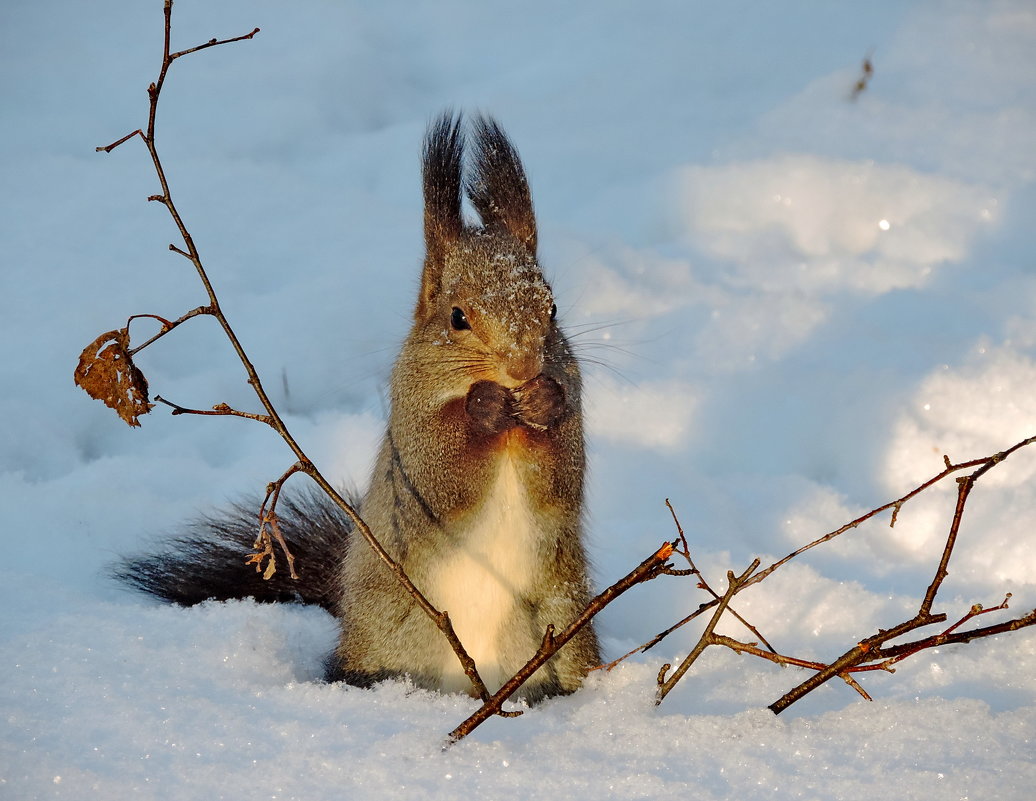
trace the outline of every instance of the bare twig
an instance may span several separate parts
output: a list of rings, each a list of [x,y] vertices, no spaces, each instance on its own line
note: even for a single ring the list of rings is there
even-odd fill
[[[263,572],[263,578],[267,580],[273,576],[276,570],[276,561],[273,554],[274,540],[279,545],[288,563],[290,578],[297,580],[298,576],[294,568],[294,557],[281,531],[276,513],[276,507],[284,484],[293,474],[304,471],[305,467],[302,462],[296,462],[275,481],[267,484],[266,493],[259,512],[259,525],[258,534],[253,546],[255,552],[246,559],[246,564],[255,564],[257,572]],[[267,566],[263,570],[263,562],[268,559]]]
[[[223,312],[198,250],[175,204],[168,180],[157,149],[155,132],[158,103],[170,67],[176,59],[211,47],[251,39],[260,31],[256,28],[248,34],[226,39],[213,39],[201,45],[174,52],[170,49],[172,0],[164,0],[164,19],[163,57],[158,78],[148,88],[150,105],[146,130],[138,129],[107,146],[97,147],[97,151],[110,152],[135,136],[140,136],[148,150],[162,190],[148,199],[164,204],[182,237],[184,248],[170,243],[169,249],[188,259],[193,265],[209,299],[208,305],[194,310],[173,323],[171,327],[199,314],[209,314],[217,320],[234,349],[266,414],[260,416],[238,411],[220,403],[211,410],[188,409],[158,398],[160,402],[172,406],[175,414],[225,415],[245,417],[271,425],[295,454],[297,461],[288,473],[305,472],[351,520],[357,533],[364,538],[425,614],[429,616],[446,637],[481,698],[488,699],[489,694],[472,660],[457,637],[447,613],[438,611],[416,587],[399,564],[387,552],[358,513],[319,472],[290,432],[270,399],[252,362]],[[264,572],[272,574],[272,560]],[[143,348],[155,340],[157,335],[137,349]],[[272,548],[267,556],[273,560]]]
[[[209,410],[191,409],[172,402],[160,396],[155,396],[155,402],[171,407],[173,416],[186,414],[190,415],[211,416],[236,416],[271,425],[273,424],[272,418],[266,415],[240,411],[235,409],[224,403],[216,404]]]
[[[849,686],[859,694],[865,701],[872,701],[872,698],[850,673],[843,673],[839,675],[845,682]]]
[[[453,730],[444,744],[444,749],[465,737],[491,716],[499,714],[503,703],[562,647],[608,605],[632,587],[664,574],[664,567],[675,549],[674,543],[665,543],[632,571],[596,596],[579,615],[559,634],[555,634],[553,625],[548,626],[538,649],[531,659],[487,701],[472,715]]]
[[[179,57],[193,53],[214,46],[252,39],[256,34],[260,32],[260,28],[257,27],[249,33],[235,37],[221,40],[214,38],[203,44],[181,51],[169,54],[169,61],[171,62]]]
[[[724,646],[739,654],[747,653],[783,666],[792,666],[817,670],[822,670],[828,666],[818,662],[785,655],[761,649],[754,643],[745,643],[725,635],[715,634],[712,637],[712,644]]]
[[[918,615],[924,617],[928,616],[937,594],[944,580],[948,574],[948,566],[957,537],[967,499],[974,484],[975,478],[981,471],[971,475],[957,478],[958,488],[958,495],[953,517],[938,567],[935,576],[927,589],[919,610]]]
[[[665,504],[669,509],[678,533],[678,538],[674,545],[674,551],[686,560],[690,567],[685,572],[669,568],[662,570],[667,575],[680,576],[696,575],[699,579],[698,586],[714,597],[712,601],[703,603],[693,612],[647,642],[611,661],[594,668],[594,670],[603,669],[609,671],[625,660],[636,654],[648,651],[672,633],[715,606],[720,602],[721,598],[709,584],[694,562],[681,524],[669,499],[665,499]],[[757,628],[735,610],[728,605],[727,610],[775,655],[776,651]]]
[[[718,604],[717,600],[713,599],[712,601],[704,602],[692,613],[658,634],[650,640],[616,659],[599,667],[609,671],[635,654],[648,651],[671,634]]]
[[[998,624],[956,633],[959,627],[978,616],[1008,609],[1009,593],[1004,601],[994,607],[984,607],[980,604],[976,604],[956,622],[939,634],[907,643],[869,650],[864,661],[843,671],[839,676],[848,682],[852,673],[880,671],[895,672],[893,665],[921,651],[952,643],[965,643],[978,638],[1015,630],[1036,623],[1036,610],[1018,618]],[[831,666],[818,662],[775,653],[761,649],[754,643],[745,643],[724,635],[713,634],[713,644],[722,645],[740,654],[746,653],[785,666],[792,666],[819,671],[825,670]],[[858,685],[854,685],[854,689],[863,694]]]
[[[177,327],[188,320],[200,315],[211,314],[211,309],[205,305],[189,311],[176,320],[170,321],[160,316],[152,314],[138,314],[130,316],[127,321],[126,330],[128,331],[130,323],[135,319],[142,318],[149,318],[157,320],[163,325],[160,331],[140,345],[128,350],[129,356],[133,356]]]
[[[918,628],[946,620],[945,614],[923,617],[919,615],[888,630],[882,630],[859,643],[829,665],[768,706],[777,715],[796,701],[834,677],[844,674],[867,659],[872,652],[884,642]]]
[[[751,564],[740,576],[735,576],[732,571],[728,571],[727,576],[728,587],[723,596],[718,599],[715,611],[698,642],[681,664],[668,679],[663,680],[665,676],[660,673],[658,690],[656,696],[656,705],[661,703],[666,696],[708,646],[713,643],[712,638],[716,627],[720,619],[726,611],[730,601],[739,589],[759,566],[759,560],[755,559]]]
[[[680,542],[682,547],[677,549],[678,553],[685,558],[690,567],[688,574],[698,575],[699,580],[698,586],[706,591],[718,602],[721,597],[708,583],[704,576],[694,563],[690,553],[689,545],[677,515],[670,501],[667,498],[665,502],[670,511],[677,529]],[[756,627],[751,624],[728,603],[727,611],[741,623],[768,649],[773,653],[777,652]],[[670,575],[678,575],[678,571],[666,571]]]
[[[138,135],[144,138],[144,133],[141,129],[137,129],[114,142],[106,146],[99,146],[95,148],[96,152],[104,152],[109,153],[113,150],[133,137]]]
[[[945,469],[898,499],[878,507],[801,547],[764,569],[747,576],[733,591],[733,595],[763,580],[789,561],[810,549],[833,539],[884,511],[892,510],[893,517],[897,516],[905,503],[940,481],[962,470],[976,468],[967,476],[958,478],[958,498],[946,545],[936,573],[917,614],[913,619],[865,640],[830,665],[780,655],[768,644],[769,654],[741,643],[734,650],[760,656],[778,664],[786,664],[816,670],[818,674],[794,690],[795,698],[785,697],[775,704],[780,710],[833,677],[838,675],[864,697],[867,693],[851,678],[851,673],[878,670],[891,671],[897,655],[900,659],[936,644],[970,641],[979,637],[1036,624],[1030,614],[1003,624],[958,633],[953,630],[974,615],[970,614],[941,634],[904,646],[885,647],[884,643],[917,628],[944,621],[947,616],[931,614],[932,603],[945,576],[967,498],[976,479],[1020,449],[1036,442],[1036,437],[1030,437],[995,455],[954,464],[944,455]],[[692,567],[685,573],[699,577],[699,586],[714,595],[711,600],[703,602],[689,614],[645,643],[602,667],[608,670],[636,653],[649,650],[675,631],[708,611],[716,609],[723,601],[707,584],[690,557],[686,539],[677,520],[677,529],[680,534],[676,550]],[[701,649],[711,644],[733,646],[737,641],[713,633],[698,641]],[[665,684],[666,667],[658,684]],[[733,613],[728,598],[726,611]],[[717,611],[711,621],[718,622]]]
[[[975,474],[975,478],[1005,459],[1019,449],[1036,442],[1036,436],[1021,441],[1006,450],[990,456],[954,464],[950,462],[949,458],[944,456],[945,469],[899,498],[877,507],[832,531],[799,548],[756,574],[746,584],[746,588],[763,580],[790,560],[815,547],[839,536],[847,531],[880,514],[891,509],[898,512],[904,504],[929,488],[955,473],[972,468],[982,468]]]
[[[801,659],[771,652],[760,649],[753,643],[744,643],[723,635],[713,633],[710,639],[712,645],[722,645],[740,654],[746,653],[765,659],[781,666],[793,666],[812,669],[817,671],[825,669],[826,665],[813,661]],[[857,692],[868,701],[870,697],[849,673],[844,673],[840,676]],[[877,668],[872,666],[864,668],[857,667],[852,670],[872,670]]]
[[[885,659],[891,665],[923,650],[939,647],[943,645],[968,643],[975,639],[1006,633],[1030,626],[1036,625],[1036,608],[1023,616],[1000,623],[959,632],[955,630],[958,626],[980,614],[997,611],[1006,608],[1006,602],[999,606],[975,611],[975,607],[959,621],[942,633],[920,640],[876,649],[873,655],[873,659]]]
[[[946,614],[933,614],[931,610],[942,583],[948,574],[948,566],[959,532],[964,511],[970,492],[979,478],[1014,452],[1036,440],[1034,436],[1018,443],[1006,450],[985,458],[964,464],[978,467],[971,474],[957,478],[958,488],[957,499],[941,557],[934,576],[914,617],[887,630],[882,630],[862,641],[828,666],[793,689],[769,706],[776,715],[836,675],[843,675],[856,666],[869,661],[896,656],[903,658],[933,645],[924,643],[966,642],[982,636],[990,636],[977,630],[966,631],[967,638],[954,638],[953,630],[967,620],[981,613],[981,608],[973,607],[971,612],[940,635],[914,643],[907,650],[893,652],[883,648],[886,642],[916,629],[946,620]],[[950,459],[944,458],[948,466],[939,477],[944,477],[962,466],[949,464]],[[1032,624],[1026,616],[1010,623],[1016,628]],[[895,659],[881,666],[887,669]],[[1006,606],[1007,598],[999,608]]]

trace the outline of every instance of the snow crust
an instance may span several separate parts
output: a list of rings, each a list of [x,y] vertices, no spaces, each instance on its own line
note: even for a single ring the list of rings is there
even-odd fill
[[[409,321],[422,253],[419,147],[425,124],[447,106],[495,114],[521,150],[537,205],[542,260],[567,329],[584,361],[591,468],[588,519],[598,584],[608,585],[674,534],[664,499],[670,497],[713,586],[757,557],[770,561],[930,478],[944,463],[988,455],[1036,433],[1036,147],[1036,11],[1030,2],[716,3],[293,2],[176,0],[174,48],[262,28],[254,40],[194,54],[174,64],[163,97],[157,136],[174,192],[232,321],[298,438],[331,477],[363,487],[386,412],[383,382]],[[196,512],[258,490],[290,465],[291,456],[265,428],[238,420],[172,417],[159,408],[134,431],[71,384],[80,349],[134,312],[176,316],[205,301],[187,262],[165,249],[177,236],[162,208],[144,199],[159,190],[139,140],[102,155],[93,150],[143,125],[161,46],[162,2],[9,4],[0,27],[0,154],[4,378],[0,401],[0,543],[0,799],[662,798],[951,799],[1029,800],[1036,785],[1036,634],[1032,630],[922,654],[862,680],[874,703],[833,682],[776,718],[765,707],[807,675],[712,648],[659,709],[651,694],[660,664],[680,660],[697,635],[688,631],[516,720],[494,720],[445,754],[441,737],[474,709],[472,700],[390,683],[368,691],[319,683],[321,659],[334,643],[334,621],[320,610],[235,603],[166,608],[113,586],[103,571],[117,555],[144,549]],[[953,482],[905,505],[893,529],[881,518],[798,560],[738,599],[737,606],[781,651],[824,661],[914,612],[934,569],[953,507]],[[937,609],[956,619],[975,603],[993,606],[1011,592],[1011,615],[1036,607],[1036,451],[1025,450],[978,482]],[[242,374],[213,324],[199,318],[141,356],[153,390],[185,406],[255,408]],[[633,591],[600,618],[607,654],[617,657],[693,609],[703,597],[690,580],[666,579]],[[875,74],[855,102],[848,96],[869,53]],[[156,329],[137,320],[135,340]]]

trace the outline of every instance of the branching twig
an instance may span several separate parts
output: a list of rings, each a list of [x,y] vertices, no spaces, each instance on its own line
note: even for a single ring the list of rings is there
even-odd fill
[[[715,612],[706,627],[698,642],[670,678],[665,679],[665,667],[660,673],[658,679],[659,686],[656,696],[656,705],[661,702],[697,659],[709,644],[713,644],[712,637],[717,624],[729,605],[730,601],[759,565],[759,560],[755,559],[751,564],[740,576],[735,576],[732,571],[728,571],[727,576],[728,587],[723,596],[718,599]]]
[[[276,572],[276,561],[273,554],[273,544],[275,539],[288,563],[290,578],[297,580],[298,576],[294,568],[294,558],[281,531],[276,513],[276,507],[284,484],[292,475],[305,469],[303,462],[296,462],[275,481],[267,484],[266,493],[259,512],[259,528],[257,537],[253,545],[254,553],[248,557],[245,564],[255,564],[257,572],[262,572],[264,579],[269,580]],[[267,566],[263,570],[263,562],[268,559]]]
[[[820,671],[829,666],[814,661],[806,660],[775,653],[758,648],[754,643],[744,643],[723,635],[713,633],[710,639],[712,645],[722,645],[739,654],[745,653],[765,659],[781,666],[793,666]],[[855,667],[854,669],[840,675],[848,684],[866,700],[872,700],[869,696],[849,673],[856,671],[883,669],[879,666]]]
[[[888,641],[917,628],[944,621],[947,616],[931,614],[931,606],[945,576],[967,498],[977,479],[1016,451],[1035,442],[1036,437],[1030,437],[1001,452],[982,458],[954,464],[948,457],[944,457],[945,469],[898,499],[878,507],[805,545],[765,568],[744,578],[733,590],[733,595],[763,580],[792,559],[819,545],[832,540],[884,511],[891,510],[894,522],[905,503],[949,476],[966,469],[976,468],[970,475],[958,479],[958,497],[949,533],[938,568],[917,614],[913,619],[863,641],[830,665],[781,655],[766,642],[769,653],[713,632],[703,635],[691,656],[695,659],[707,645],[722,645],[784,665],[793,665],[818,671],[817,675],[801,685],[771,707],[778,711],[835,676],[839,676],[864,697],[870,697],[852,678],[851,673],[879,670],[891,671],[894,663],[921,650],[943,644],[963,642],[1036,624],[1036,612],[998,625],[958,633],[955,629],[978,614],[1006,608],[1006,602],[997,607],[979,611],[974,608],[958,622],[939,635],[903,645],[883,646]],[[610,669],[634,654],[649,650],[675,631],[710,610],[714,610],[724,602],[709,586],[690,557],[686,539],[674,514],[679,535],[676,551],[686,558],[691,569],[683,573],[698,576],[700,587],[714,596],[685,617],[645,643],[602,667]],[[666,665],[660,674],[659,685],[664,685],[670,665]],[[717,623],[721,614],[715,610],[710,625]],[[726,611],[733,613],[727,598]],[[739,616],[743,625],[750,625]]]
[[[443,747],[448,747],[466,736],[490,717],[499,713],[504,702],[563,646],[609,604],[635,585],[648,581],[664,573],[667,561],[675,550],[674,543],[666,543],[628,574],[595,597],[580,614],[559,634],[555,634],[553,625],[548,626],[537,652],[510,680],[472,715],[453,730],[448,737]]]
[[[874,651],[873,658],[887,660],[887,664],[891,665],[923,650],[939,647],[943,645],[967,643],[975,639],[1006,633],[1036,624],[1036,608],[1020,617],[1000,623],[959,632],[955,630],[963,623],[981,614],[997,611],[1007,608],[1006,600],[1002,605],[985,609],[975,607],[958,622],[941,633],[921,640],[881,648]]]
[[[1016,619],[991,626],[955,633],[959,627],[978,616],[1008,609],[1009,593],[1002,603],[993,607],[984,607],[980,604],[975,605],[955,623],[939,634],[915,641],[882,648],[871,649],[863,662],[847,669],[840,676],[848,682],[851,673],[880,671],[895,672],[893,665],[919,652],[948,644],[969,642],[974,639],[1015,630],[1036,623],[1036,610]],[[831,666],[822,663],[775,653],[761,649],[754,643],[745,643],[723,635],[713,634],[713,644],[725,646],[739,654],[746,653],[785,666],[792,666],[819,671],[825,670]],[[856,684],[853,688],[865,695]]]
[[[829,665],[768,706],[777,715],[793,703],[819,687],[835,676],[843,675],[867,659],[871,653],[883,643],[915,629],[946,620],[946,614],[927,616],[917,616],[887,630],[881,630],[876,634],[863,640]]]
[[[714,597],[712,601],[703,603],[692,613],[645,643],[610,662],[603,664],[593,669],[603,669],[609,671],[625,660],[638,653],[646,652],[681,627],[718,604],[721,598],[709,584],[694,562],[684,531],[670,500],[666,498],[665,503],[669,509],[678,533],[678,539],[674,544],[674,551],[684,558],[689,565],[689,569],[684,571],[668,568],[663,571],[666,575],[681,576],[698,576],[698,586]],[[769,649],[772,654],[777,652],[756,627],[751,624],[735,610],[728,605],[727,610]]]
[[[948,566],[959,532],[964,510],[970,493],[978,478],[1000,463],[1012,453],[1036,440],[1033,436],[1002,452],[964,464],[978,467],[971,474],[957,478],[958,488],[957,499],[941,557],[933,579],[927,589],[915,617],[887,630],[882,630],[860,642],[828,666],[794,688],[768,707],[777,714],[836,675],[844,675],[852,668],[865,662],[888,657],[882,656],[885,643],[911,631],[946,620],[946,614],[933,614],[931,610],[942,583],[948,574]],[[927,639],[928,642],[948,642],[953,636],[953,629],[981,612],[980,608],[973,607],[972,612],[941,635]],[[915,642],[912,648],[897,654],[901,659],[932,645],[920,646]],[[946,457],[947,468],[937,478],[944,477],[962,466],[952,465]],[[967,639],[956,640],[962,642],[987,635],[971,630]],[[1020,618],[1015,628],[1031,624]],[[932,481],[921,487],[931,485]]]
[[[667,498],[665,502],[670,511],[677,529],[681,546],[676,551],[686,559],[690,567],[688,574],[698,575],[699,581],[698,586],[706,591],[718,602],[721,597],[708,583],[704,576],[695,564],[690,553],[690,548],[680,522],[670,501]],[[727,605],[727,611],[732,615],[757,637],[762,644],[776,655],[776,651],[756,627],[751,624],[731,606]],[[666,571],[671,575],[676,575],[679,571]]]
[[[139,346],[128,350],[128,355],[133,356],[173,330],[181,324],[194,317],[201,315],[213,314],[211,308],[207,306],[202,306],[191,310],[172,322],[155,314],[136,314],[128,318],[126,327],[127,331],[130,324],[136,318],[154,318],[163,324],[161,330]]]
[[[164,204],[183,239],[184,248],[171,243],[168,248],[191,261],[209,298],[209,304],[189,312],[133,351],[137,352],[177,325],[198,314],[209,314],[217,320],[234,349],[248,377],[247,382],[252,387],[266,414],[260,416],[238,411],[220,403],[211,410],[196,410],[184,408],[160,398],[155,399],[174,408],[173,414],[225,415],[245,417],[265,423],[274,428],[295,455],[297,461],[285,476],[298,472],[305,472],[351,520],[357,533],[364,538],[425,614],[429,616],[448,640],[481,698],[488,699],[489,695],[473,661],[457,637],[447,613],[438,611],[416,587],[399,564],[387,552],[358,513],[324,477],[317,469],[290,432],[269,397],[254,366],[223,312],[198,250],[175,204],[156,144],[155,127],[159,99],[170,67],[176,59],[214,46],[252,39],[260,30],[256,28],[248,34],[226,39],[213,39],[201,45],[175,52],[170,49],[172,0],[164,0],[165,19],[162,62],[157,80],[148,87],[150,104],[147,129],[138,129],[107,146],[98,147],[97,151],[110,152],[135,136],[140,136],[148,150],[162,190],[148,199]],[[267,555],[271,560],[264,572],[272,574],[273,549]],[[267,521],[271,526],[277,536],[275,524]]]

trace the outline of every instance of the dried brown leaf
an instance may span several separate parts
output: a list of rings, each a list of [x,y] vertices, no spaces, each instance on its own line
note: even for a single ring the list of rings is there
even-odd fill
[[[124,328],[103,333],[83,351],[74,373],[74,382],[92,397],[101,401],[114,410],[129,426],[139,426],[139,416],[148,413],[154,405],[149,402],[147,381],[143,373],[134,365],[129,349],[129,330]]]

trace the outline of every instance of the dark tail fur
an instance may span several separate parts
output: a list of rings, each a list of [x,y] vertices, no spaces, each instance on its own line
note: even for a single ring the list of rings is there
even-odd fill
[[[339,571],[351,525],[347,517],[322,493],[314,491],[289,498],[282,497],[277,508],[280,529],[294,556],[298,580],[291,579],[282,553],[277,553],[278,569],[268,581],[246,561],[258,532],[258,504],[237,503],[225,512],[199,518],[189,524],[185,533],[170,540],[162,552],[136,557],[123,558],[111,568],[111,575],[117,580],[164,600],[188,606],[210,599],[221,600],[251,598],[261,602],[294,602],[320,605],[335,614],[338,595]]]

